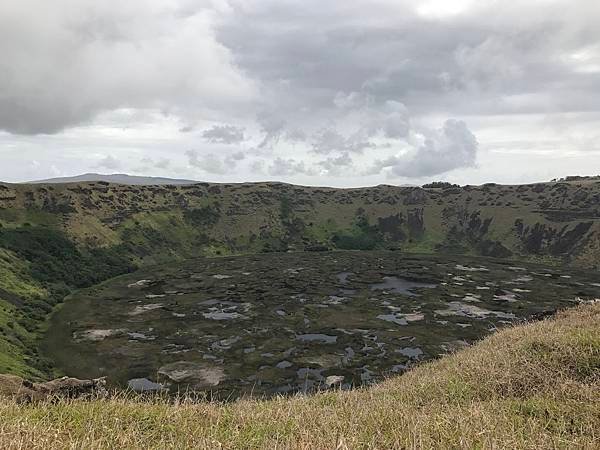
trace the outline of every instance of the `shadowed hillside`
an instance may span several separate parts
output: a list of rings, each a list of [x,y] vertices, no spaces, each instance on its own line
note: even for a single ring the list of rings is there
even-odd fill
[[[0,185],[0,222],[5,229],[42,226],[62,230],[79,246],[94,247],[126,246],[125,253],[137,259],[164,259],[188,255],[272,251],[330,249],[400,249],[404,251],[459,253],[565,262],[575,265],[593,267],[600,258],[600,182],[588,182],[578,181],[515,186],[492,185],[436,188],[421,188],[385,186],[351,189],[317,188],[274,183],[169,185],[161,186],[130,186],[109,184],[104,182],[60,185]]]

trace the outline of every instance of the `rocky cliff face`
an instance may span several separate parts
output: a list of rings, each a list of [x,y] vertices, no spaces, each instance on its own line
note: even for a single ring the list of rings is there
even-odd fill
[[[195,256],[280,251],[320,251],[330,249],[391,249],[409,252],[483,255],[504,258],[534,260],[596,269],[600,269],[600,180],[575,179],[557,182],[519,186],[486,185],[461,187],[441,184],[426,188],[383,186],[354,189],[303,187],[277,183],[211,184],[144,186],[117,185],[104,182],[21,185],[0,184],[0,372],[37,377],[48,373],[50,365],[38,356],[36,346],[40,324],[54,305],[73,289],[88,286],[143,265]]]
[[[241,184],[199,184],[183,186],[136,186],[114,185],[102,182],[58,185],[0,185],[0,221],[4,228],[45,225],[61,230],[80,246],[95,248],[124,245],[124,250],[140,261],[203,254],[282,250],[304,250],[318,248],[392,248],[413,252],[469,253],[490,256],[566,261],[570,264],[592,266],[599,260],[597,251],[600,222],[600,182],[584,181],[515,186],[492,185],[438,188],[407,188],[388,186],[354,189],[313,188],[271,183]]]
[[[48,402],[55,401],[59,399],[68,399],[83,398],[94,399],[106,397],[108,393],[105,387],[107,381],[103,378],[88,380],[80,380],[75,378],[63,377],[59,379],[41,383],[35,383],[17,376],[0,374],[0,397],[13,399],[18,403],[27,403]]]

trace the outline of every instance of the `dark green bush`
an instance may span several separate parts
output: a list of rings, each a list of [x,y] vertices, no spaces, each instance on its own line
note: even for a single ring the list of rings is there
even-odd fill
[[[219,219],[221,214],[219,205],[216,203],[212,205],[207,205],[201,208],[191,209],[184,211],[184,219],[189,223],[194,226],[200,227],[203,226],[211,226],[217,223]]]
[[[6,229],[0,230],[0,246],[11,250],[29,262],[31,276],[45,285],[56,285],[61,291],[65,291],[65,286],[78,288],[90,286],[106,279],[132,270],[133,268],[127,258],[116,248],[97,248],[82,251],[61,232],[45,227],[24,227],[10,230]]]
[[[370,225],[366,217],[358,214],[353,228],[347,231],[343,231],[335,232],[332,238],[332,242],[337,248],[347,250],[374,250],[383,240],[378,227]]]

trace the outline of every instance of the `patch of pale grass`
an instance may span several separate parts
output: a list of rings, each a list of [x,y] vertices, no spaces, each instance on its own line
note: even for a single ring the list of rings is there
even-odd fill
[[[247,399],[228,404],[181,402],[175,404],[159,399],[146,402],[122,396],[107,400],[75,401],[25,406],[9,401],[0,401],[0,448],[15,449],[112,448],[340,448],[599,448],[600,432],[600,304],[582,306],[562,313],[553,319],[506,329],[461,352],[421,366],[400,377],[392,378],[374,387],[347,392],[329,392],[307,397],[277,398],[266,401]]]

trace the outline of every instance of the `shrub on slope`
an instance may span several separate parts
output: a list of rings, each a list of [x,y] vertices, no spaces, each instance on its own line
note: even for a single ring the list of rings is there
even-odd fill
[[[32,277],[40,282],[56,284],[61,282],[69,286],[80,287],[86,287],[122,273],[129,271],[131,267],[127,259],[120,255],[115,249],[101,248],[90,249],[87,253],[81,252],[62,232],[44,227],[22,227],[14,229],[0,230],[0,246],[9,249],[30,262]]]
[[[18,228],[0,229],[0,373],[7,373],[37,377],[50,373],[51,367],[50,362],[40,357],[37,348],[40,327],[52,307],[61,301],[74,288],[90,286],[106,279],[132,270],[131,263],[115,248],[98,248],[81,250],[60,231],[40,226],[23,226]]]

